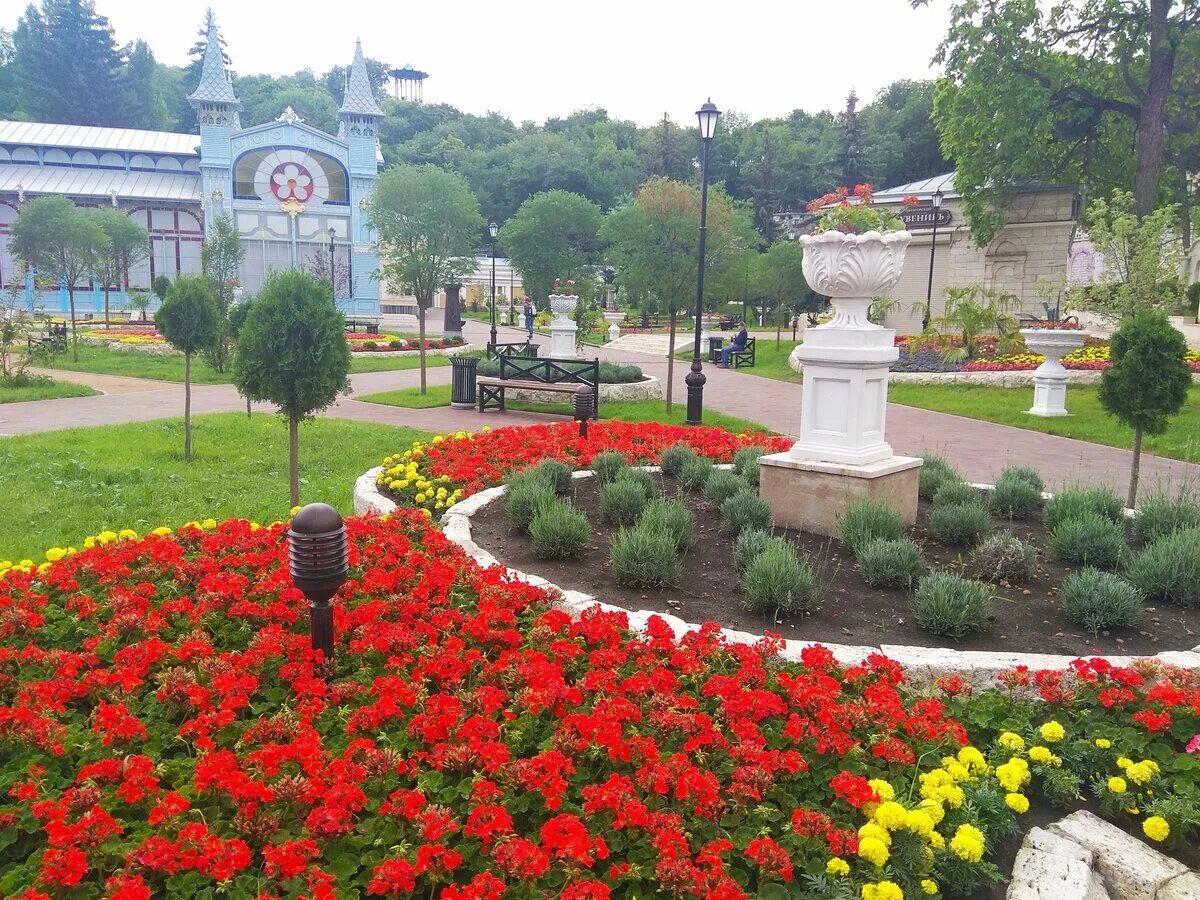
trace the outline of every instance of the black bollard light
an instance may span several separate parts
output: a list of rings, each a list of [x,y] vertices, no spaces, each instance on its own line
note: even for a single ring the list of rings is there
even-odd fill
[[[573,394],[573,416],[579,423],[579,432],[581,437],[587,437],[589,420],[595,415],[594,402],[594,389],[586,385],[580,385]]]
[[[348,577],[348,550],[346,530],[341,514],[329,504],[313,503],[305,506],[293,517],[288,535],[290,572],[294,585],[304,593],[310,604],[310,628],[312,649],[322,651],[327,662],[333,658],[334,636],[332,597]]]

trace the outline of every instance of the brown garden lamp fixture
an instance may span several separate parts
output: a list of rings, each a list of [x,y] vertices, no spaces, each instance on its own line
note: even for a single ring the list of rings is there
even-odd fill
[[[346,529],[341,514],[329,504],[313,503],[305,506],[293,517],[288,534],[290,572],[294,585],[302,591],[310,603],[310,629],[312,650],[321,650],[327,663],[333,658],[334,634],[332,598],[348,577],[348,549]]]

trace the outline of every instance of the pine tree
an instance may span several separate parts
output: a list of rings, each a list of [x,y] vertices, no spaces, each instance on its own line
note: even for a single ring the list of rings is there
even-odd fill
[[[847,186],[852,190],[856,185],[867,181],[867,168],[864,146],[864,130],[857,108],[858,97],[852,89],[842,113],[838,115],[839,138],[838,149],[832,161],[832,174],[837,184]]]
[[[14,60],[20,86],[22,111],[34,120],[86,125],[117,125],[124,120],[121,85],[123,59],[107,19],[97,13],[92,0],[43,0],[41,11],[30,4],[14,35]]]
[[[137,40],[122,74],[124,89],[125,116],[122,123],[124,127],[139,128],[149,130],[163,130],[169,127],[170,120],[167,105],[163,98],[158,77],[158,65],[151,50],[144,40]]]

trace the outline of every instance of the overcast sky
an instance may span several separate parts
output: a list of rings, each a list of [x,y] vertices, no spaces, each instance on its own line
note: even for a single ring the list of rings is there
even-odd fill
[[[882,87],[898,78],[927,78],[938,74],[929,62],[947,28],[949,0],[914,11],[907,0],[720,0],[608,0],[604,2],[436,0],[287,0],[211,0],[236,72],[286,74],[309,66],[318,73],[351,60],[355,37],[362,37],[365,53],[397,67],[408,63],[430,74],[425,86],[425,102],[446,102],[471,113],[496,110],[516,121],[564,115],[581,108],[604,107],[612,116],[649,124],[668,112],[676,122],[691,124],[697,107],[710,95],[721,110],[736,110],[755,118],[784,115],[797,107],[811,112],[840,108],[852,86],[866,102]],[[183,65],[210,0],[95,0],[99,12],[109,18],[119,43],[145,38],[161,63]],[[0,23],[12,27],[26,4],[26,0],[0,0]]]

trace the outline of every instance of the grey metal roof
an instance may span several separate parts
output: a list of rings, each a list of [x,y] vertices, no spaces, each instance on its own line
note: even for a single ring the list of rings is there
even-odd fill
[[[8,121],[0,120],[0,144],[13,144],[47,146],[80,149],[122,151],[198,156],[199,135],[102,127]]]
[[[954,180],[957,172],[952,172],[934,176],[895,187],[891,187],[874,194],[875,202],[887,202],[899,200],[906,196],[915,195],[923,199],[940,190],[945,198],[957,198],[961,195],[954,189]]]
[[[0,193],[16,193],[19,187],[28,196],[45,194],[110,198],[114,189],[118,200],[163,200],[187,202],[199,202],[202,196],[201,176],[197,173],[128,172],[117,170],[98,170],[64,167],[48,167],[13,165],[0,165]]]
[[[226,103],[240,108],[240,104],[233,90],[229,75],[226,69],[215,19],[209,12],[205,54],[203,60],[200,81],[196,88],[187,98],[194,105],[200,103]]]
[[[338,112],[356,115],[369,115],[382,117],[384,113],[375,99],[362,50],[361,41],[358,39],[352,66],[349,73],[344,100]]]

